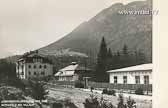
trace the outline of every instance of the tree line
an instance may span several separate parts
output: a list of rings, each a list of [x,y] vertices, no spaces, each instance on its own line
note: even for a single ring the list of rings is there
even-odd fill
[[[93,76],[95,81],[98,82],[108,82],[109,80],[109,75],[107,73],[108,70],[110,70],[122,68],[130,66],[142,64],[147,63],[147,60],[144,54],[141,50],[134,51],[130,51],[127,45],[125,43],[121,51],[113,52],[112,49],[108,48],[104,37],[103,36],[100,46],[99,51],[97,56],[97,60]]]

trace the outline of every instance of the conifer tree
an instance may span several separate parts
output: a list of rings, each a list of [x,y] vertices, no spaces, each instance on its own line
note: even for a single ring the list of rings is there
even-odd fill
[[[124,44],[123,48],[122,51],[123,49],[122,54],[122,62],[121,63],[122,67],[126,67],[130,65],[130,59],[127,45],[125,44]]]
[[[95,81],[100,82],[107,82],[109,78],[109,77],[106,71],[107,71],[107,66],[108,52],[106,42],[104,37],[103,36],[101,43],[99,51],[97,58],[97,62],[95,72]]]
[[[112,58],[113,55],[110,48],[108,50],[108,58]]]
[[[108,70],[112,69],[114,60],[113,59],[113,55],[110,48],[108,50],[108,55],[107,62],[108,68],[107,66]]]

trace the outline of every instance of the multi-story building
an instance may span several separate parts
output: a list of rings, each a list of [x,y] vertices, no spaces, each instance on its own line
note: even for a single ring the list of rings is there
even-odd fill
[[[24,54],[21,58],[19,58],[16,64],[16,72],[18,77],[22,79],[34,78],[48,76],[53,75],[53,66],[50,60],[42,55],[37,52],[39,51],[32,51],[29,53]]]

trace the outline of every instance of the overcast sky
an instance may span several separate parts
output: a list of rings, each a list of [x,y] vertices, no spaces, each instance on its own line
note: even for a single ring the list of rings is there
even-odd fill
[[[49,44],[59,39],[64,36],[68,33],[70,32],[77,26],[83,22],[88,20],[94,16],[103,9],[108,7],[114,3],[118,2],[127,3],[131,1],[136,1],[134,0],[0,0],[0,57],[3,57],[16,54],[21,54],[27,51],[33,50]]]

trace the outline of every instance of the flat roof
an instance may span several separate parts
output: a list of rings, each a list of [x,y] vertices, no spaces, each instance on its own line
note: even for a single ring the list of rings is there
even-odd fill
[[[136,71],[151,70],[153,69],[153,64],[151,63],[149,64],[144,64],[133,66],[128,67],[119,69],[112,70],[106,71],[109,73],[121,72],[125,72]]]

